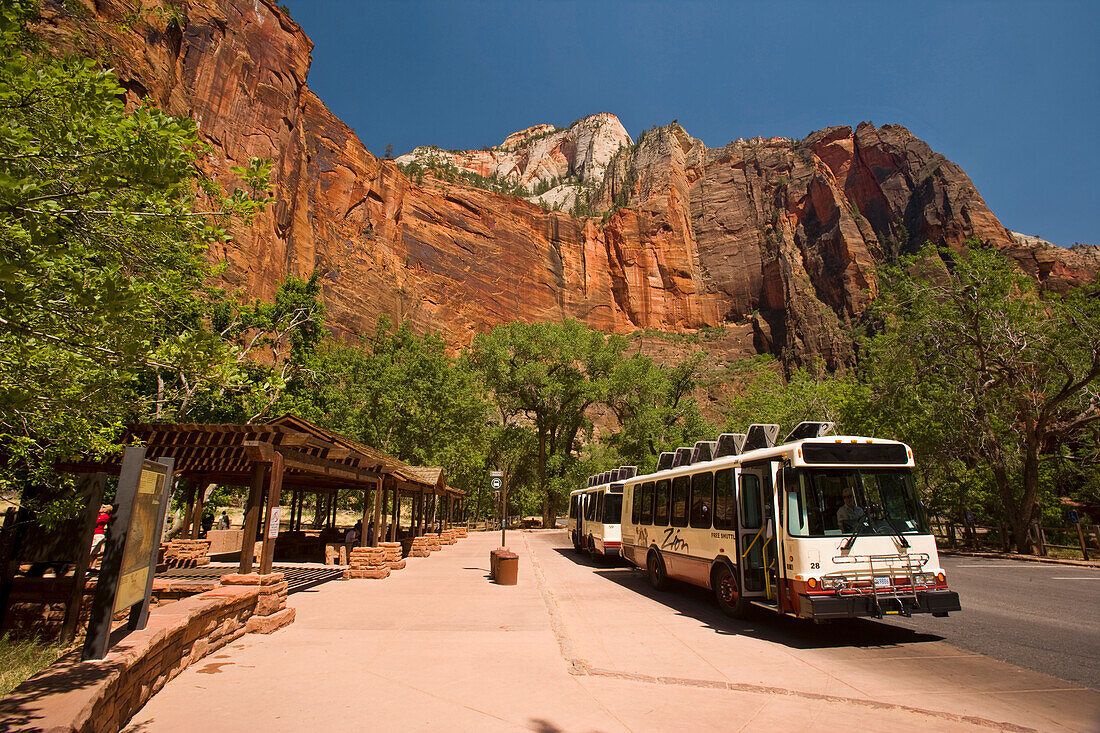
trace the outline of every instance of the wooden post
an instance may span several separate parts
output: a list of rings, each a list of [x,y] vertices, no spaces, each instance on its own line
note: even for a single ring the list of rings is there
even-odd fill
[[[273,555],[279,528],[280,499],[285,463],[282,454],[275,452],[274,459],[268,474],[267,501],[267,510],[265,515],[263,537],[259,573],[263,575],[271,572],[273,561]]]
[[[197,492],[197,484],[193,477],[187,480],[187,499],[184,517],[184,527],[183,536],[193,539],[194,527],[194,510],[195,496]]]
[[[421,491],[414,495],[416,528],[414,534],[416,536],[423,536],[425,533],[425,504],[426,497],[425,492]]]
[[[1088,561],[1089,559],[1087,548],[1083,531],[1079,522],[1078,521],[1075,525],[1079,540],[1081,549],[1083,556],[1083,560]]]
[[[367,547],[367,533],[371,509],[370,495],[371,493],[370,489],[365,489],[363,495],[363,508],[360,523],[360,534],[358,544],[359,547]]]
[[[1047,555],[1047,544],[1044,531],[1040,523],[1035,524],[1039,541],[1038,543],[1039,547],[1040,555],[1045,556]]]
[[[85,510],[81,536],[77,540],[80,549],[73,577],[73,585],[67,602],[59,640],[62,646],[68,646],[74,639],[84,598],[87,572],[91,558],[91,544],[106,483],[106,473],[84,474],[80,481],[91,483],[90,491],[81,491],[87,498],[88,504]],[[156,544],[159,549],[159,537]]]
[[[382,479],[379,479],[375,485],[373,493],[373,519],[374,531],[372,539],[372,546],[377,547],[381,540],[382,524],[381,510],[383,489],[382,486]]]
[[[198,539],[200,535],[204,507],[207,482],[204,476],[200,475],[194,479],[194,508],[193,521],[190,539]]]
[[[432,531],[435,532],[442,528],[436,528],[439,511],[438,513],[439,495],[433,491],[432,498],[432,506],[431,517]]]
[[[263,493],[265,474],[268,468],[267,464],[255,463],[244,519],[242,547],[238,571],[242,574],[247,574],[252,572],[254,548],[260,517],[260,505]]]
[[[392,507],[391,530],[391,541],[397,541],[400,518],[400,491],[395,485],[392,490]]]

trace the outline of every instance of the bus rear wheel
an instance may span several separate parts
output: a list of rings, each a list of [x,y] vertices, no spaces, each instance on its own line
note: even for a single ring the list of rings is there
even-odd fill
[[[650,585],[656,590],[666,590],[669,586],[666,570],[662,560],[656,551],[651,551],[648,556],[647,561],[647,574]]]
[[[728,616],[735,618],[744,618],[748,610],[748,605],[742,595],[736,578],[727,566],[721,564],[714,572],[712,579],[712,584],[717,602],[721,610]]]
[[[597,550],[594,543],[593,537],[590,533],[587,538],[587,549],[590,557],[594,562],[598,562],[602,559],[602,555]]]

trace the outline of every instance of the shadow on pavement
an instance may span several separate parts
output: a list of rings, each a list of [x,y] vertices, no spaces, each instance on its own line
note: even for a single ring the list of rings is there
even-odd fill
[[[598,575],[664,605],[682,615],[699,620],[718,633],[747,636],[785,645],[792,648],[803,649],[842,647],[867,647],[916,643],[944,640],[941,636],[923,633],[870,619],[844,620],[821,624],[771,613],[759,608],[748,621],[728,618],[718,609],[710,591],[684,583],[673,581],[669,591],[656,591],[649,584],[644,573],[621,559],[595,560],[570,548],[554,547],[555,551],[581,565],[588,565]]]

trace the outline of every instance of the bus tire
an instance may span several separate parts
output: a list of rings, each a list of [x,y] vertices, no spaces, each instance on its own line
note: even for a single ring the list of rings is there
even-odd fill
[[[598,562],[601,558],[600,553],[596,550],[593,537],[590,533],[587,538],[587,547],[590,557],[594,562]]]
[[[579,553],[583,552],[583,548],[579,540],[579,537],[577,531],[571,531],[570,534],[574,550]]]
[[[655,590],[662,591],[667,590],[669,586],[669,582],[663,561],[657,551],[651,550],[648,555],[647,562],[647,576],[650,584]]]
[[[727,565],[719,564],[712,572],[712,585],[719,608],[728,616],[735,618],[745,618],[748,611],[748,605],[740,591],[739,585],[736,578]]]

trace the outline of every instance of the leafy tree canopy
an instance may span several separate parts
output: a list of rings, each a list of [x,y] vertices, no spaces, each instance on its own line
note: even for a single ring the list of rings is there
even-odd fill
[[[6,489],[24,481],[43,479],[59,454],[110,450],[123,420],[145,413],[151,401],[139,392],[139,374],[155,369],[178,375],[194,369],[209,370],[219,359],[215,342],[201,327],[205,303],[197,297],[210,273],[204,258],[207,244],[226,238],[224,227],[230,217],[249,217],[265,204],[267,165],[259,161],[236,171],[243,187],[224,197],[195,165],[203,150],[191,120],[170,117],[146,102],[128,111],[122,101],[125,93],[113,74],[86,57],[53,57],[38,48],[26,28],[36,15],[37,3],[15,0],[0,7],[0,392],[0,454],[4,455],[1,481]]]

